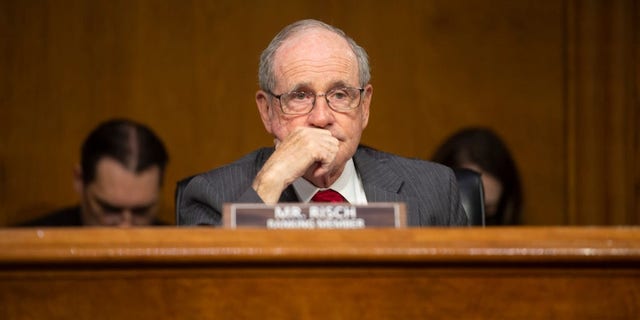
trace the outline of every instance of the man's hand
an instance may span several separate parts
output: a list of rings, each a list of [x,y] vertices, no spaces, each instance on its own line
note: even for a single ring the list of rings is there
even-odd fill
[[[268,204],[274,204],[278,201],[282,191],[294,181],[308,172],[314,177],[321,177],[330,173],[334,170],[334,161],[339,149],[339,140],[332,136],[329,130],[309,127],[298,127],[282,141],[275,140],[276,149],[257,175],[252,186],[264,202]]]

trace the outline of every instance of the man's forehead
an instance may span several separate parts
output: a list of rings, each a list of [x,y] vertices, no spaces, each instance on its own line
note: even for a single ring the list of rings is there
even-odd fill
[[[158,165],[153,165],[139,172],[135,172],[135,170],[124,165],[117,160],[110,157],[104,157],[99,160],[96,165],[96,172],[94,180],[88,185],[98,186],[101,188],[122,188],[123,186],[140,187],[146,186],[150,183],[159,185],[161,172]]]
[[[332,82],[344,81],[351,82],[352,78],[358,76],[358,67],[356,57],[348,43],[344,38],[330,31],[322,29],[304,31],[291,37],[283,43],[274,56],[274,71],[277,80],[287,82],[292,81],[296,83],[281,83],[286,86],[299,85],[306,81],[311,81],[306,76],[322,76],[333,75],[335,78],[328,80]]]
[[[159,172],[159,165],[155,164],[150,166],[139,172],[135,172],[134,164],[124,164],[120,161],[112,157],[108,156],[103,156],[105,157],[100,158],[96,164],[96,171],[97,175],[101,174],[108,175],[125,175],[123,174],[130,175],[139,176],[146,173],[158,170]]]
[[[319,56],[323,55],[330,56],[343,56],[346,58],[355,58],[355,55],[346,39],[332,31],[321,28],[310,28],[298,32],[285,39],[275,53],[274,60],[276,61],[293,56],[303,56],[308,55]]]

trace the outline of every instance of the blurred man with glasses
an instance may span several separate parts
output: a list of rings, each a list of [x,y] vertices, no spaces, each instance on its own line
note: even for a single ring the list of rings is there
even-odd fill
[[[406,202],[408,224],[417,226],[438,225],[467,225],[467,218],[461,206],[454,175],[446,167],[428,162],[403,158],[360,145],[361,134],[368,124],[372,91],[367,53],[341,30],[316,20],[302,20],[285,27],[271,42],[261,55],[259,71],[260,90],[255,95],[257,107],[266,131],[274,137],[274,147],[260,149],[229,165],[193,177],[184,189],[182,198],[178,200],[178,223],[184,225],[221,225],[223,203],[252,203],[307,202],[314,201],[317,191],[336,190],[344,201],[354,204],[365,204],[371,202]]]
[[[124,227],[158,225],[164,224],[157,217],[161,188],[165,167],[168,161],[168,154],[161,140],[147,127],[139,123],[125,119],[114,119],[103,122],[88,135],[81,148],[81,163],[74,169],[74,186],[81,199],[81,205],[59,210],[32,221],[26,222],[21,226],[105,226]]]

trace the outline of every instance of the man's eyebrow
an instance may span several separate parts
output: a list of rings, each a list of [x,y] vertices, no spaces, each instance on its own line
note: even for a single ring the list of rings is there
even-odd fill
[[[328,92],[332,90],[351,87],[352,86],[348,84],[344,81],[340,81],[342,80],[338,81],[335,81],[327,88],[326,92]]]
[[[336,80],[332,82],[331,82],[326,91],[329,91],[337,88],[341,88],[350,87],[344,80]],[[300,91],[304,91],[310,88],[311,87],[309,83],[305,82],[306,83],[300,83],[295,85],[293,89],[289,92]]]
[[[153,203],[147,204],[145,205],[135,206],[130,209],[133,211],[146,211],[152,208],[156,203],[155,202]]]
[[[330,88],[336,88],[349,87],[349,85],[345,82],[341,80],[337,81],[335,81],[331,84]]]
[[[97,196],[95,198],[97,203],[104,209],[108,211],[115,211],[120,212],[125,208],[123,207],[117,206],[110,203],[104,200]]]
[[[108,202],[107,201],[96,196],[95,198],[97,203],[106,210],[122,212],[125,209],[130,209],[134,211],[139,210],[145,210],[153,207],[157,202],[157,200],[154,200],[149,203],[136,206],[130,208],[121,206],[114,205]]]
[[[291,91],[291,92],[304,90],[308,90],[310,88],[310,84],[307,82],[303,83],[299,83],[295,85]]]

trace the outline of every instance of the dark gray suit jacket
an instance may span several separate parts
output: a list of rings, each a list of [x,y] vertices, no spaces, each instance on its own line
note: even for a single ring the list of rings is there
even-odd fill
[[[468,226],[467,217],[460,203],[456,180],[454,174],[448,167],[427,161],[405,158],[375,150],[361,145],[353,157],[356,170],[360,175],[368,202],[404,202],[406,206],[408,223],[413,226]],[[193,177],[183,190],[181,198],[177,200],[178,215],[177,220],[178,225],[221,225],[223,203],[259,203],[263,202],[251,186],[256,174],[273,152],[274,148],[262,148],[228,165]],[[291,185],[282,192],[279,202],[300,202],[293,188]]]

